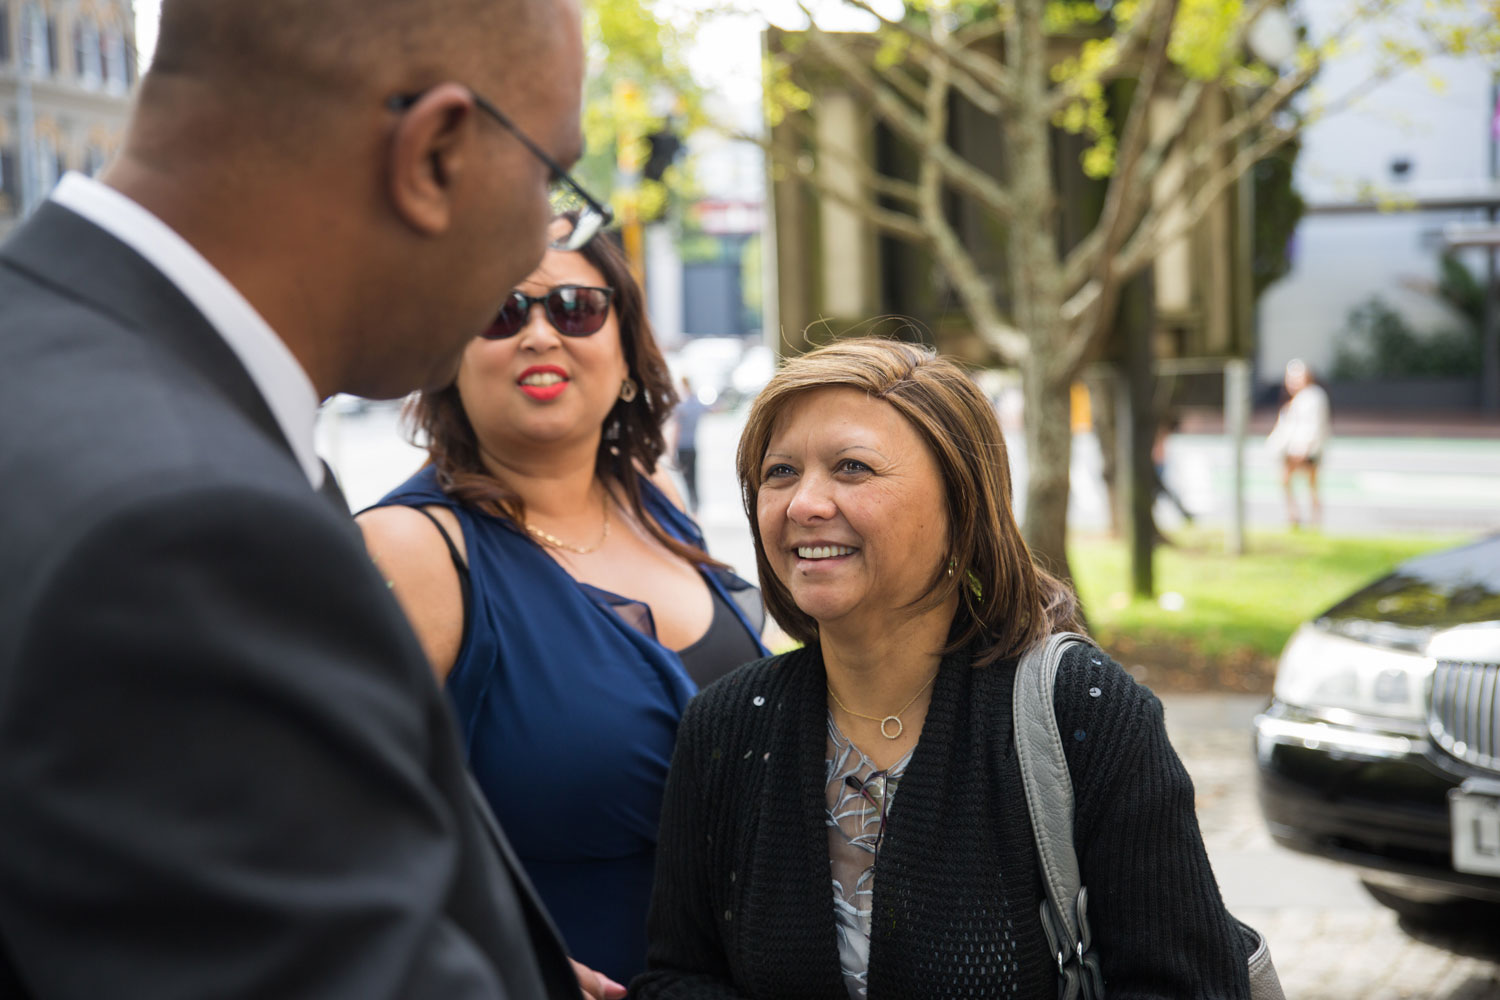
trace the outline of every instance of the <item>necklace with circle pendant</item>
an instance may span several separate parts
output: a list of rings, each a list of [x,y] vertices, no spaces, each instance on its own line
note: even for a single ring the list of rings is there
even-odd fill
[[[898,740],[904,731],[904,724],[900,717],[935,680],[938,673],[934,673],[911,698],[908,702],[895,712],[882,718],[855,712],[841,701],[830,685],[825,685],[829,694],[840,709],[851,716],[879,723],[880,732],[883,737],[889,740]],[[894,733],[888,731],[888,726],[893,723],[895,727]]]

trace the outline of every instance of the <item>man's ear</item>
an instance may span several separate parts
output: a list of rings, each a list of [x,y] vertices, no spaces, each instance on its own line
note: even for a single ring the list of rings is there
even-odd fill
[[[389,140],[389,194],[397,214],[414,229],[427,236],[446,232],[455,215],[454,189],[471,154],[476,125],[476,108],[471,93],[460,84],[446,83],[425,91],[401,116]]]

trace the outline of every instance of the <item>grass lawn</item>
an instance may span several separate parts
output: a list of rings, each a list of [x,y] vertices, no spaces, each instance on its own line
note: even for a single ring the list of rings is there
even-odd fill
[[[1094,634],[1109,651],[1147,683],[1159,689],[1269,691],[1276,658],[1290,633],[1302,622],[1411,556],[1467,541],[1467,536],[1354,537],[1305,532],[1252,533],[1246,537],[1246,554],[1237,558],[1225,554],[1223,532],[1187,530],[1173,533],[1174,545],[1158,547],[1155,561],[1157,601],[1131,600],[1128,558],[1123,541],[1097,536],[1074,537],[1069,547],[1070,563]]]

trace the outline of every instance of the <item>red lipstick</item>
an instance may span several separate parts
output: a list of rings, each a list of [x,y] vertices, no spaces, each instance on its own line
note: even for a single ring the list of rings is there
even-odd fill
[[[558,397],[569,385],[569,378],[563,369],[554,365],[539,365],[526,368],[517,379],[517,383],[522,391],[535,400],[542,402],[550,401]],[[528,384],[527,380],[539,376],[544,376],[533,384]],[[555,376],[555,380],[550,377]]]

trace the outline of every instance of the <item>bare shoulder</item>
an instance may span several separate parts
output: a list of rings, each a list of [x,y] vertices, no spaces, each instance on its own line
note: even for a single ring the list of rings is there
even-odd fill
[[[363,534],[366,545],[377,562],[383,566],[387,562],[409,569],[414,569],[434,559],[443,566],[451,566],[451,560],[442,537],[424,511],[441,524],[461,555],[466,558],[466,548],[461,525],[452,511],[439,505],[428,505],[421,510],[403,505],[392,505],[368,509],[355,518]]]
[[[462,558],[466,558],[463,534],[454,512],[435,504],[421,510],[394,504],[365,511],[356,518],[372,559],[400,604],[440,680],[447,677],[456,660],[462,644],[465,610],[458,572],[441,534],[424,509],[443,526]]]

